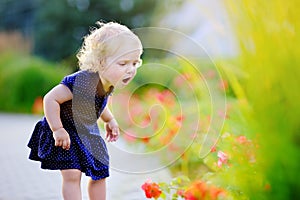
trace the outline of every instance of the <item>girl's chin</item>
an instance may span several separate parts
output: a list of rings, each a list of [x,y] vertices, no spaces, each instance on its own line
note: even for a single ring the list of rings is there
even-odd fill
[[[127,86],[127,84],[125,84],[121,82],[114,85],[116,86],[113,86],[117,89],[121,89]]]
[[[119,81],[121,82],[117,82],[115,85],[115,89],[116,88],[120,89],[125,87],[132,81],[129,81],[125,83],[123,81]]]

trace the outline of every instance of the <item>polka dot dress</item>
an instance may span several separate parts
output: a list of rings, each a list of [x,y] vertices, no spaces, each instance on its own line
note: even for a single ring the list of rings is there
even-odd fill
[[[99,77],[98,73],[94,73],[85,71],[79,71],[64,78],[61,83],[69,88],[73,94],[72,100],[65,102],[59,106],[61,110],[60,115],[63,126],[70,135],[71,143],[69,150],[65,150],[60,147],[56,147],[52,132],[45,117],[38,122],[35,127],[27,147],[31,148],[29,159],[41,162],[41,168],[53,170],[72,169],[79,169],[94,180],[98,180],[109,176],[109,158],[105,142],[100,135],[100,132],[97,124],[97,120],[100,116],[107,103],[108,96],[112,93],[113,88],[111,87],[109,92],[103,93],[104,90]]]

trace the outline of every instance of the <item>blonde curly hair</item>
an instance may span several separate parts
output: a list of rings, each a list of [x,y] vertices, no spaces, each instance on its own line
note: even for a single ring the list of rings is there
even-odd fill
[[[93,72],[98,72],[102,70],[104,66],[103,65],[106,57],[112,55],[116,51],[118,47],[111,45],[112,43],[116,43],[116,37],[119,37],[121,35],[126,35],[128,40],[128,35],[132,39],[136,40],[142,45],[139,39],[130,29],[125,26],[115,22],[104,23],[99,21],[95,24],[99,25],[99,28],[92,30],[90,34],[84,37],[84,41],[82,46],[78,53],[77,52],[78,63],[81,70],[85,70]]]

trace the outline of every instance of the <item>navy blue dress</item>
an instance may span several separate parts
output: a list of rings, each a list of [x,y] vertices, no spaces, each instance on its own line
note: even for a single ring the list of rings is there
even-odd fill
[[[97,123],[97,120],[100,116],[107,103],[108,97],[114,89],[111,87],[109,92],[105,93],[100,79],[98,73],[96,73],[85,71],[80,71],[63,78],[61,83],[68,87],[73,94],[72,100],[65,102],[60,105],[60,116],[63,126],[70,136],[71,144],[69,150],[65,150],[61,147],[56,147],[52,132],[45,117],[42,118],[36,125],[29,141],[28,146],[31,150],[29,157],[29,159],[41,162],[41,168],[44,169],[56,170],[69,169],[78,169],[94,180],[98,180],[109,176],[109,158],[105,142],[101,136]]]

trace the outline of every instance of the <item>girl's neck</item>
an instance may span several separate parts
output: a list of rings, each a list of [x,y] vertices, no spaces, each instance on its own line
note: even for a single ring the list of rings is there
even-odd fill
[[[99,75],[100,79],[101,84],[102,82],[102,86],[103,88],[105,93],[109,92],[112,85],[107,81],[100,76]]]

